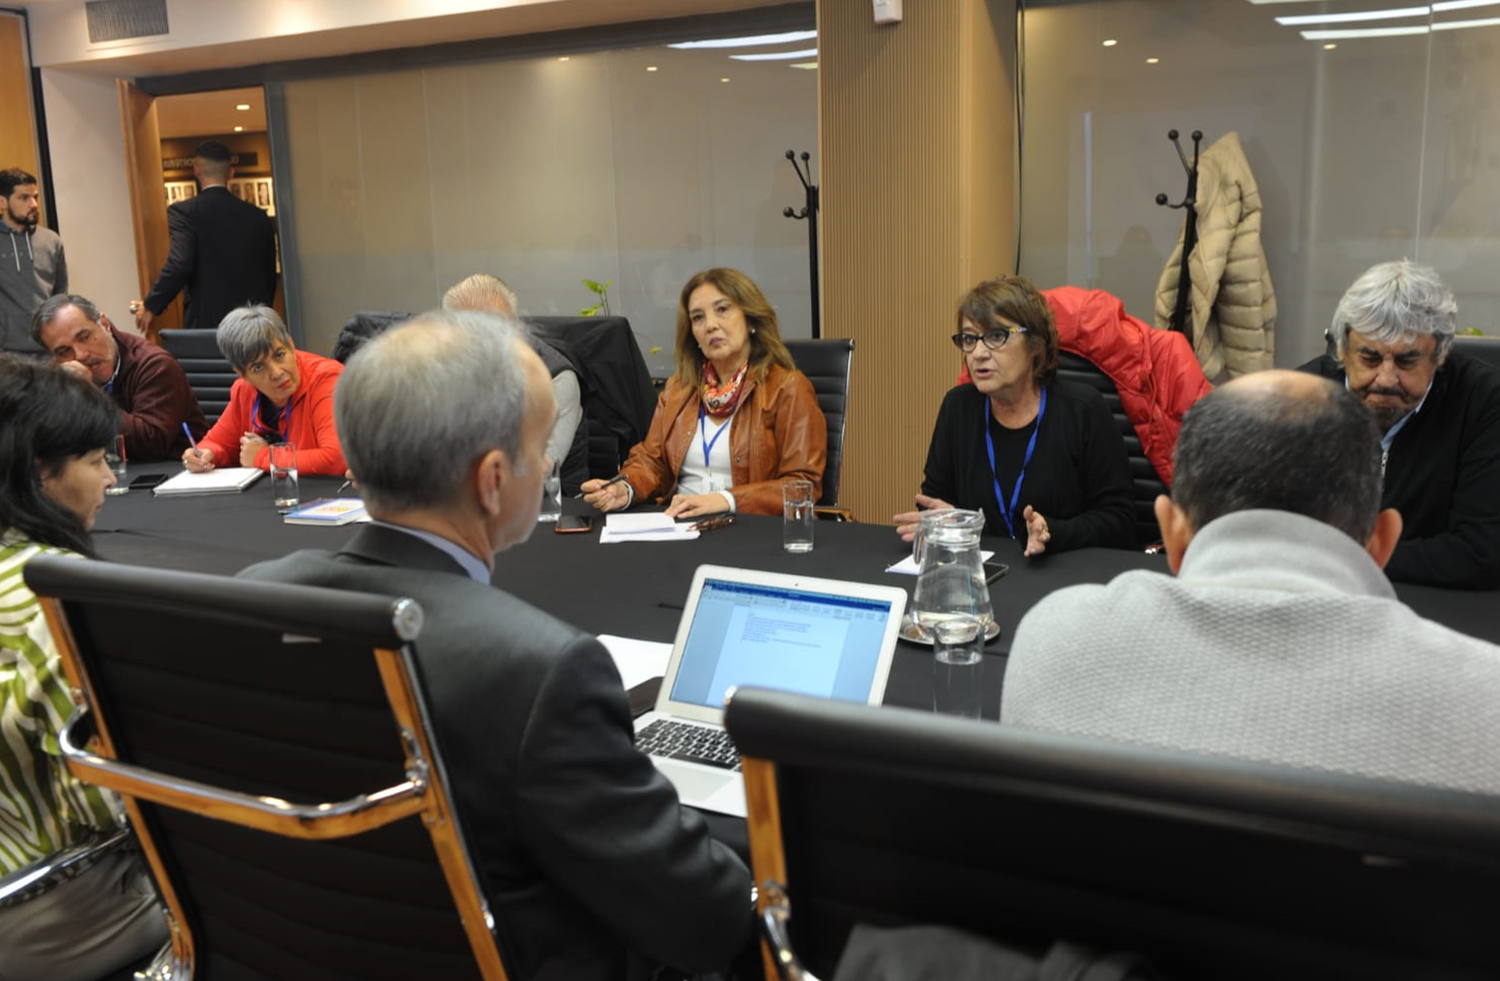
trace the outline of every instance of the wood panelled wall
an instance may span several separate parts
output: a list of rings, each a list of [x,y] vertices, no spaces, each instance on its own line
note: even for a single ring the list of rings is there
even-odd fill
[[[37,149],[30,82],[30,64],[24,36],[24,21],[15,14],[0,13],[0,169],[19,168],[40,178],[40,164]],[[42,223],[49,224],[44,204]]]
[[[906,0],[903,23],[876,26],[868,0],[818,0],[820,145],[822,198],[822,320],[825,336],[856,340],[840,501],[862,521],[881,522],[913,505],[938,405],[959,371],[961,357],[949,341],[959,301],[967,289],[989,276],[1012,271],[1014,249],[1014,0]]]

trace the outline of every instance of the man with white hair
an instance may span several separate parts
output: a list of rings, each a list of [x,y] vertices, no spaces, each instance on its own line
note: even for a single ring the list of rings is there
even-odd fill
[[[483,273],[472,275],[457,283],[445,293],[441,304],[447,310],[474,310],[498,314],[514,318],[521,324],[529,344],[542,360],[549,373],[557,406],[557,418],[548,440],[548,456],[559,463],[563,493],[576,494],[582,482],[588,479],[588,437],[582,409],[582,389],[578,372],[569,357],[529,328],[520,318],[519,303],[515,292],[499,277]]]
[[[1385,570],[1392,580],[1457,588],[1490,589],[1500,586],[1500,373],[1490,366],[1452,352],[1457,307],[1452,294],[1432,268],[1403,260],[1376,265],[1359,277],[1340,300],[1331,325],[1337,360],[1325,357],[1303,366],[1341,383],[1373,413],[1382,433],[1383,506],[1398,509],[1404,522],[1403,536]]]
[[[751,938],[750,875],[733,852],[710,837],[703,816],[681,805],[673,788],[634,746],[631,711],[617,671],[603,646],[593,637],[489,585],[495,555],[532,534],[549,462],[545,447],[556,411],[546,369],[510,319],[466,311],[437,311],[415,317],[368,342],[350,360],[337,386],[335,408],[340,441],[374,522],[365,525],[340,552],[304,551],[245,570],[245,576],[414,598],[427,614],[416,651],[438,740],[512,978],[600,981],[643,978],[654,963],[700,974],[727,965]]]

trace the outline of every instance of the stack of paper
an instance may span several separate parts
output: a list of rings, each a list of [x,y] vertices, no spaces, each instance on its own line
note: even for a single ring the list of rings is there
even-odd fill
[[[693,522],[679,522],[663,513],[611,513],[606,516],[605,526],[601,533],[600,543],[628,541],[642,542],[649,541],[684,541],[696,539],[700,534],[693,526]]]
[[[191,495],[240,492],[262,477],[265,472],[255,468],[217,468],[206,472],[198,473],[185,470],[153,489],[155,496]]]

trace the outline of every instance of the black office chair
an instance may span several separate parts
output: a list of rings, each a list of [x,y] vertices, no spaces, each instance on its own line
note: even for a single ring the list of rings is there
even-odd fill
[[[845,510],[838,508],[838,501],[852,357],[855,342],[851,339],[789,339],[784,342],[798,367],[808,378],[817,394],[819,405],[824,414],[828,429],[826,461],[822,484],[822,494],[817,504],[824,509],[820,516],[836,516],[843,511],[842,520],[853,520]]]
[[[395,325],[410,319],[413,315],[407,312],[377,311],[358,311],[343,325],[335,342],[331,357],[341,363],[347,363],[348,359],[367,341]]]
[[[1135,428],[1125,411],[1114,382],[1088,359],[1068,351],[1058,350],[1058,378],[1090,386],[1101,393],[1125,442],[1133,488],[1133,500],[1135,515],[1136,543],[1139,548],[1146,548],[1162,541],[1154,510],[1155,499],[1168,491],[1154,465],[1145,454]]]
[[[215,329],[174,329],[161,331],[160,336],[162,347],[179,362],[210,426],[214,424],[228,405],[230,389],[237,376],[218,348]]]
[[[558,345],[579,367],[585,425],[589,434],[588,470],[591,477],[607,479],[615,475],[632,448],[644,439],[654,413],[657,394],[627,318],[611,316],[588,317],[540,316],[527,318],[527,322],[540,337]]]
[[[68,673],[82,697],[60,740],[69,769],[80,778],[120,792],[173,924],[174,977],[317,980],[506,977],[426,715],[420,673],[410,646],[421,626],[421,609],[410,600],[40,556],[26,565],[24,579],[41,600]]]
[[[1500,369],[1500,337],[1467,335],[1460,334],[1455,336],[1452,350],[1470,359],[1483,362],[1494,368]]]
[[[1378,981],[1494,978],[1500,968],[1500,809],[1492,798],[1047,734],[902,709],[860,706],[765,690],[739,689],[727,705],[725,722],[743,758],[752,860],[763,911],[796,948],[775,956],[831,978],[854,925],[938,924],[1039,954],[1060,937],[1098,950],[1139,952],[1167,978],[1260,981],[1269,978]],[[767,909],[767,880],[785,884],[794,914]]]

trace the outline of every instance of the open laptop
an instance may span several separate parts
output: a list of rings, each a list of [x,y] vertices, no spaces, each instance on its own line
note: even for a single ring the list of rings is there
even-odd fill
[[[766,687],[858,703],[877,704],[882,702],[907,597],[903,588],[705,565],[697,569],[653,711],[636,720],[637,743],[676,788],[683,802],[699,808],[743,817],[747,811],[737,752],[722,727],[722,705],[734,686]]]

